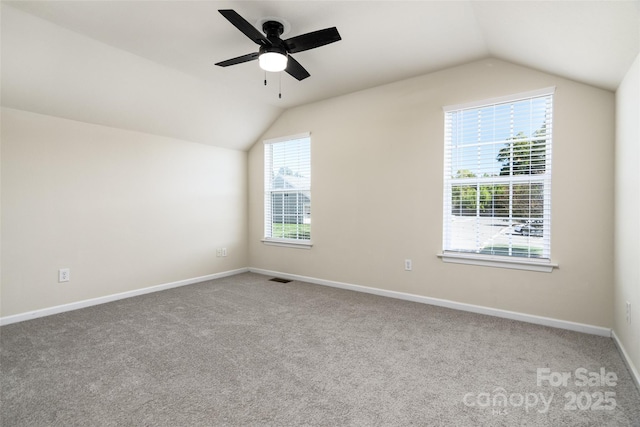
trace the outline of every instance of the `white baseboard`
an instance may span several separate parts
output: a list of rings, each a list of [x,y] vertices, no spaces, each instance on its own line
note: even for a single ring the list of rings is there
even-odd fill
[[[242,268],[233,270],[154,286],[61,305],[18,314],[4,317],[0,317],[0,325],[5,325],[83,308],[145,294],[230,276],[250,271],[259,274],[274,276],[316,284],[382,296],[438,306],[536,324],[602,336],[610,337],[612,331],[607,328],[521,313],[441,299],[394,291],[303,276],[255,268]],[[638,371],[634,371],[636,378]]]
[[[640,390],[640,374],[633,363],[630,357],[626,351],[622,343],[617,336],[614,329],[612,331],[612,337],[615,344],[619,351],[634,381],[639,392]]]
[[[205,281],[217,279],[243,273],[249,271],[246,267],[241,269],[233,270],[178,281],[110,295],[56,306],[27,312],[3,317],[0,317],[0,325],[5,325],[70,311],[132,297],[197,283]]]
[[[602,327],[539,316],[526,314],[493,308],[457,302],[449,300],[427,297],[418,295],[351,284],[273,271],[250,267],[248,271],[260,274],[278,277],[349,290],[421,303],[481,314],[510,319],[530,323],[607,337],[611,337],[611,329]]]

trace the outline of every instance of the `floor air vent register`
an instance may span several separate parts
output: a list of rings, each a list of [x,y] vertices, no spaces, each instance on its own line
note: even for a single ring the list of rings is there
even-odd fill
[[[268,280],[271,281],[281,283],[288,283],[292,281],[287,279],[275,277],[271,279]]]

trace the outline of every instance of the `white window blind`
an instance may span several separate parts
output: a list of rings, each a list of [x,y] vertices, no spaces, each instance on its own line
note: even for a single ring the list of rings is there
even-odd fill
[[[265,241],[304,242],[310,241],[311,213],[311,174],[310,151],[310,134],[303,134],[294,136],[269,140],[265,141],[265,180],[264,219]]]
[[[445,108],[445,131],[443,245],[444,253],[458,253],[525,258],[540,260],[550,260],[552,120],[553,88],[531,94],[523,94],[472,105]]]

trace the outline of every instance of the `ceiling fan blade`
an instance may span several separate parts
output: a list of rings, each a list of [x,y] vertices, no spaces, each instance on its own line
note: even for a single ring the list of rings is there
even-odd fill
[[[341,37],[336,27],[332,27],[290,38],[284,41],[284,43],[289,53],[296,53],[315,48],[341,40]]]
[[[250,39],[257,44],[265,46],[271,46],[271,44],[264,35],[264,34],[257,29],[236,12],[231,9],[224,9],[218,10],[224,17],[244,34]]]
[[[289,54],[287,64],[285,71],[293,77],[300,81],[310,76],[307,70],[298,62],[291,56]]]
[[[227,60],[219,62],[214,65],[217,65],[223,67],[225,67],[242,63],[258,59],[260,53],[256,52],[255,53],[251,53]]]

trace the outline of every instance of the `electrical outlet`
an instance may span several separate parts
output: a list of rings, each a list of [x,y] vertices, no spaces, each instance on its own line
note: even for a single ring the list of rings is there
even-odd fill
[[[64,269],[59,269],[59,273],[58,282],[66,282],[70,281],[70,269],[68,268],[62,268]]]
[[[629,301],[626,301],[626,319],[627,323],[629,323],[631,322],[630,317],[630,307],[631,305]]]
[[[227,248],[222,248],[221,251],[221,255],[222,257],[226,257],[227,255]]]
[[[405,269],[405,271],[411,271],[412,269],[412,260],[410,259],[405,259],[404,263]]]

